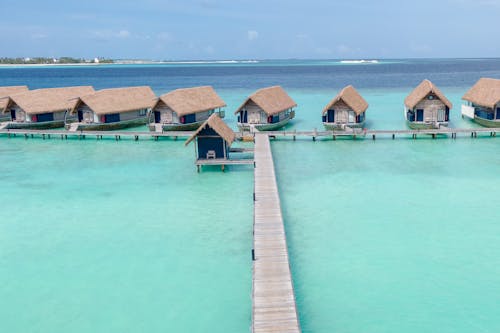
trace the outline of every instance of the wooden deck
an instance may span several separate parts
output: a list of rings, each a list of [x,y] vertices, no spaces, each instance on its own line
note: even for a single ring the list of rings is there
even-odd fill
[[[272,137],[289,137],[295,139],[298,137],[312,137],[314,141],[317,137],[329,137],[334,139],[343,137],[346,138],[369,138],[374,140],[378,137],[392,137],[392,139],[399,138],[406,138],[410,137],[414,139],[418,136],[425,135],[424,137],[435,138],[439,135],[445,136],[449,136],[452,138],[457,138],[457,135],[476,137],[480,133],[493,137],[495,137],[497,133],[500,133],[500,128],[486,128],[482,127],[478,128],[448,128],[444,127],[439,129],[427,129],[413,130],[409,129],[393,130],[369,130],[357,129],[342,131],[320,131],[316,130],[308,131],[266,131],[265,133]]]
[[[157,139],[161,137],[170,138],[186,138],[191,136],[195,132],[191,131],[168,131],[162,132],[140,131],[69,131],[64,129],[48,130],[22,129],[0,129],[0,135],[5,135],[9,137],[14,136],[23,136],[26,138],[30,137],[32,138],[36,137],[47,138],[55,138],[66,139],[71,138],[84,139],[88,137],[98,139],[109,138],[113,138],[117,140],[124,138],[139,140],[141,138]],[[236,133],[237,138],[241,138],[241,134]]]
[[[253,287],[252,298],[253,302],[252,315],[252,332],[256,333],[273,332],[300,332],[293,285],[290,268],[286,238],[275,175],[273,159],[268,135],[265,133],[255,135],[255,165],[254,214]]]

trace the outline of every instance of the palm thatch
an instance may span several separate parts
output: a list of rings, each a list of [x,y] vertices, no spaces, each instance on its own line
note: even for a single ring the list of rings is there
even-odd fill
[[[0,87],[0,113],[2,113],[7,106],[8,102],[8,98],[9,96],[25,92],[29,90],[27,86],[2,86],[4,87]]]
[[[154,108],[159,105],[164,104],[179,116],[183,116],[189,114],[199,113],[218,108],[225,107],[226,103],[220,98],[211,86],[200,86],[202,87],[197,87],[177,89],[163,95],[159,99]]]
[[[298,105],[295,102],[285,91],[281,86],[274,86],[272,87],[263,88],[258,90],[244,101],[242,105],[235,111],[235,115],[242,110],[248,102],[253,101],[265,113],[269,116],[274,115]]]
[[[452,104],[436,86],[429,80],[425,79],[406,97],[404,102],[406,107],[412,109],[421,101],[428,95],[432,93],[432,94],[436,95],[450,110],[452,108]]]
[[[79,106],[83,104],[89,107],[96,115],[102,115],[127,112],[143,109],[150,109],[155,103],[157,99],[156,96],[149,86],[141,86],[137,87],[129,87],[105,89],[97,91],[91,94],[80,97],[78,102],[74,107],[72,112],[76,112]]]
[[[478,80],[478,82],[461,98],[477,105],[487,107],[493,109],[500,101],[500,79],[482,78]]]
[[[341,90],[339,94],[333,98],[327,106],[323,110],[323,116],[331,108],[337,103],[341,101],[351,108],[357,115],[359,115],[366,111],[368,107],[368,103],[365,100],[357,91],[351,84]]]
[[[90,94],[94,92],[93,86],[76,86],[74,87],[52,88],[37,89],[9,96],[6,108],[4,112],[12,105],[16,104],[17,105],[28,114],[38,114],[70,110],[75,106],[78,97]]]
[[[214,113],[201,125],[185,143],[186,147],[191,141],[193,141],[200,132],[207,127],[211,128],[217,133],[230,145],[234,142],[236,136],[233,130],[219,117],[217,113]]]

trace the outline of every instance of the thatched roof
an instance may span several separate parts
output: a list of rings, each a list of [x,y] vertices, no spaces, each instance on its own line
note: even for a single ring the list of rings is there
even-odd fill
[[[216,112],[209,117],[185,143],[187,146],[201,131],[207,127],[207,126],[211,128],[217,133],[230,145],[234,142],[235,138],[235,134],[231,128],[219,117]]]
[[[436,86],[430,81],[426,79],[421,82],[410,94],[406,97],[404,102],[407,107],[411,109],[413,108],[428,95],[431,93],[434,94],[450,109],[452,108],[452,104]]]
[[[149,86],[140,86],[138,87],[129,87],[105,89],[97,91],[91,94],[80,97],[78,102],[73,109],[74,113],[80,104],[86,104],[95,114],[100,115],[118,113],[151,108],[155,103],[157,99],[156,96]]]
[[[298,105],[295,102],[285,91],[282,87],[278,86],[274,86],[272,87],[263,88],[258,90],[244,101],[244,102],[235,112],[236,115],[249,101],[253,101],[257,105],[268,115],[274,115]]]
[[[197,87],[178,89],[172,91],[161,96],[155,106],[163,103],[175,112],[180,116],[207,111],[218,108],[225,107],[226,103],[220,98],[211,86],[200,86],[202,87]]]
[[[37,114],[70,110],[74,107],[78,97],[95,92],[92,86],[76,86],[74,87],[53,88],[37,89],[9,96],[6,108],[8,109],[11,104],[16,104],[28,114]]]
[[[0,87],[0,112],[4,112],[3,111],[7,105],[9,100],[7,97],[16,94],[28,91],[29,90],[27,86],[2,86],[4,87]]]
[[[494,108],[500,101],[500,79],[482,78],[461,98],[471,102],[478,105],[483,106],[490,108]]]
[[[367,110],[369,104],[365,100],[357,91],[351,84],[341,90],[339,94],[333,98],[327,106],[323,110],[323,115],[334,105],[338,102],[342,101],[350,107],[357,115],[361,114]]]

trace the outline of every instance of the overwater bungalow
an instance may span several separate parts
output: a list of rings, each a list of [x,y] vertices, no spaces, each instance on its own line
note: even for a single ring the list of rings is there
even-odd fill
[[[149,127],[150,131],[162,132],[163,131],[184,131],[195,130],[213,114],[217,112],[221,119],[225,114],[222,108],[227,105],[217,94],[211,86],[177,89],[161,96],[153,107],[152,112],[149,118]]]
[[[409,127],[413,129],[425,129],[438,128],[442,126],[448,126],[449,114],[452,104],[436,86],[430,80],[423,80],[406,98],[404,102],[405,106],[404,113],[405,118]]]
[[[16,94],[25,92],[29,90],[27,86],[2,86],[4,87],[0,87],[0,122],[9,121],[11,120],[11,116],[9,112],[4,112],[8,102],[8,98],[10,95],[14,95]]]
[[[482,78],[461,98],[467,103],[462,106],[462,117],[466,117],[485,127],[500,127],[500,79]]]
[[[132,87],[105,89],[97,91],[91,94],[79,97],[74,106],[69,113],[70,115],[66,121],[66,128],[71,131],[86,130],[110,130],[145,125],[147,122],[149,112],[156,101],[156,96],[149,86],[141,86],[137,87]],[[76,120],[72,116],[77,115]]]
[[[224,121],[215,113],[210,116],[185,143],[186,147],[191,141],[196,140],[195,148],[197,161],[208,161],[214,163],[205,163],[208,164],[217,164],[224,165],[224,161],[229,160],[229,150],[231,145],[235,139],[235,134],[232,129],[228,127]]]
[[[339,94],[333,98],[323,110],[322,115],[322,119],[325,129],[329,130],[333,130],[351,128],[358,128],[363,126],[365,122],[365,116],[368,104],[352,85],[349,85],[341,90]]]
[[[238,116],[238,127],[242,130],[247,130],[254,128],[261,131],[278,129],[286,125],[295,115],[294,109],[297,105],[293,99],[288,95],[282,87],[278,86],[274,86],[257,90],[257,91],[247,98],[241,106],[235,112]]]
[[[4,127],[11,129],[42,129],[64,127],[66,113],[74,107],[78,97],[90,94],[94,92],[93,86],[76,86],[74,87],[50,88],[38,89],[12,95],[8,97],[4,113],[10,113],[10,120]]]

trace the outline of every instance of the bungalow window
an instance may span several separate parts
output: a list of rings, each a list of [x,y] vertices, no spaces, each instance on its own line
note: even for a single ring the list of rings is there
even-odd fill
[[[103,116],[101,120],[102,122],[107,123],[119,122],[120,120],[120,114],[116,113],[117,114],[108,114]]]
[[[139,116],[145,116],[147,112],[146,111],[148,110],[144,109],[140,109],[139,112]]]
[[[35,117],[37,118],[32,120],[35,122],[43,122],[54,121],[54,114],[52,113],[41,113],[43,114],[39,114]]]

